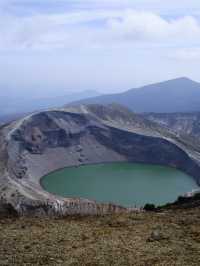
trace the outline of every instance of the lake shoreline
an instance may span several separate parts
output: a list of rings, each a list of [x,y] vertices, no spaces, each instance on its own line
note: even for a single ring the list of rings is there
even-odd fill
[[[69,166],[52,172],[44,176],[40,180],[40,184],[44,190],[56,196],[60,196],[65,198],[82,199],[86,199],[101,203],[108,203],[117,204],[127,208],[134,206],[139,208],[144,207],[148,203],[152,203],[158,206],[161,206],[167,203],[171,203],[175,201],[178,197],[183,195],[188,194],[193,190],[198,188],[194,178],[181,170],[174,167],[158,164],[139,163],[128,161],[124,161],[122,162],[111,162],[92,164],[82,164],[78,166]],[[156,171],[154,172],[155,177],[153,181],[155,187],[157,186],[161,188],[155,191],[155,195],[157,194],[158,200],[157,204],[155,199],[152,194],[153,200],[148,200],[144,202],[139,204],[138,199],[131,203],[131,201],[128,205],[120,202],[118,198],[122,190],[127,184],[121,184],[121,190],[119,189],[117,200],[112,198],[111,200],[99,200],[98,195],[99,193],[97,189],[97,196],[83,196],[79,190],[79,183],[76,184],[76,188],[80,193],[78,197],[77,192],[65,194],[63,187],[74,187],[73,181],[70,182],[71,179],[76,178],[76,182],[78,181],[82,182],[82,175],[84,176],[81,171],[85,167],[85,171],[89,171],[86,176],[90,176],[90,169],[92,172],[93,178],[90,177],[88,183],[89,185],[91,180],[98,183],[100,179],[103,180],[104,176],[97,180],[98,172],[101,169],[102,175],[106,175],[106,168],[109,169],[109,176],[113,182],[111,183],[107,176],[106,181],[107,187],[114,186],[111,184],[115,184],[115,190],[117,186],[116,182],[121,182],[118,175],[119,170],[123,171],[126,170],[122,175],[126,177],[127,166],[132,166],[133,168],[131,175],[134,178],[129,182],[133,182],[132,186],[133,188],[133,198],[138,193],[137,189],[134,193],[135,187],[138,183],[137,179],[142,181],[144,177],[144,171],[147,171],[146,167],[149,168],[150,173],[145,177],[146,182],[140,181],[139,182],[144,182],[143,185],[138,186],[144,189],[140,189],[141,197],[141,202],[145,195],[143,197],[143,190],[147,189],[146,190],[147,195],[151,193],[147,190],[149,189],[152,190],[151,185],[148,186],[149,179],[153,178],[152,177],[152,171]],[[177,182],[181,177],[184,182],[180,186],[171,184],[172,190],[176,196],[170,200],[162,201],[159,195],[162,190],[160,183],[163,178],[164,183],[163,185],[168,187],[167,182]],[[69,182],[67,186],[63,185],[60,192],[54,191],[56,186],[58,190],[59,185],[56,184],[50,178],[50,184],[53,182],[54,186],[48,190],[48,188],[44,183],[45,178],[50,177],[58,172],[60,180],[58,180],[64,184],[68,181]],[[189,179],[193,181],[195,185],[190,185],[191,189],[187,189],[180,188],[189,183],[193,184],[192,182],[188,182]],[[61,172],[65,170],[68,171],[69,177],[67,181],[65,177],[61,177],[64,173]],[[115,177],[112,177],[112,171],[108,167],[113,164],[113,171],[115,171]],[[139,179],[133,175],[139,171],[140,177]],[[126,198],[129,190],[129,186],[123,196]],[[169,171],[170,170],[168,179],[164,176],[166,175],[165,171]],[[95,192],[95,184],[91,191],[87,192],[93,195],[93,189]],[[94,170],[94,166],[99,166],[96,170],[97,174],[93,173]],[[177,194],[174,187],[181,192]],[[142,170],[140,167],[141,165],[145,166]],[[101,188],[102,184],[99,184],[99,189]],[[171,190],[169,190],[169,194],[171,197]],[[119,168],[117,171],[115,170],[115,167]],[[110,193],[113,194],[112,187]],[[170,198],[167,193],[166,198]],[[157,178],[160,174],[161,179]],[[103,194],[107,193],[104,190]],[[71,173],[71,178],[69,173]],[[86,184],[81,184],[84,186]],[[127,173],[130,175],[130,172]]]

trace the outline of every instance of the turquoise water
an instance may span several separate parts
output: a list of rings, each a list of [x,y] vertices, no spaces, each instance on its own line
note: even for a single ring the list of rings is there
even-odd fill
[[[174,201],[179,196],[198,187],[193,178],[182,172],[173,168],[163,166],[120,162],[120,163],[99,164],[95,165],[88,165],[77,167],[66,168],[52,173],[42,178],[41,183],[46,190],[52,193],[66,197],[77,197],[86,198],[91,200],[95,200],[99,202],[111,202],[125,206],[135,206],[140,207],[147,203],[152,203],[159,205]]]

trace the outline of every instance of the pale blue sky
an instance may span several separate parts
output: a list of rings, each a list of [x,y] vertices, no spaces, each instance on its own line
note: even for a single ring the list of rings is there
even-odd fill
[[[109,0],[75,0],[71,1],[65,0],[0,0],[0,72],[0,96],[8,94],[49,95],[63,94],[66,90],[75,91],[92,89],[104,92],[119,91],[158,81],[184,76],[200,81],[199,71],[200,67],[200,0],[194,0]]]

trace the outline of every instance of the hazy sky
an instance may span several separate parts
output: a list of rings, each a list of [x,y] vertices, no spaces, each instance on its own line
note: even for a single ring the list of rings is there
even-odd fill
[[[93,89],[103,92],[120,91],[145,84],[177,77],[184,76],[200,81],[199,71],[200,67],[200,0],[194,0],[71,0],[0,0],[0,96],[9,94],[44,95],[63,94],[66,90],[75,91]]]

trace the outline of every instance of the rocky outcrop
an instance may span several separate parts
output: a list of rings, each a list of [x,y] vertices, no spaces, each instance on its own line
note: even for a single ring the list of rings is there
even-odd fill
[[[159,164],[175,167],[184,171],[193,176],[200,185],[200,172],[198,155],[191,144],[178,139],[177,136],[165,129],[121,107],[112,105],[107,107],[96,105],[94,106],[81,106],[77,108],[71,108],[60,110],[52,110],[31,115],[2,128],[0,132],[1,150],[0,155],[3,159],[4,163],[1,170],[0,187],[0,194],[2,199],[13,206],[16,211],[21,215],[35,215],[62,216],[78,214],[84,215],[89,214],[96,215],[117,212],[125,212],[133,210],[112,204],[101,204],[85,199],[72,199],[59,197],[44,191],[40,184],[41,177],[50,172],[63,167],[85,164],[89,164],[103,162],[124,161]]]
[[[158,114],[154,113],[145,114],[142,116],[149,120],[158,124],[164,128],[166,128],[174,132],[181,138],[185,138],[188,142],[193,143],[194,146],[200,146],[200,113],[198,112],[193,112],[189,113],[173,113],[169,114],[169,113]]]

